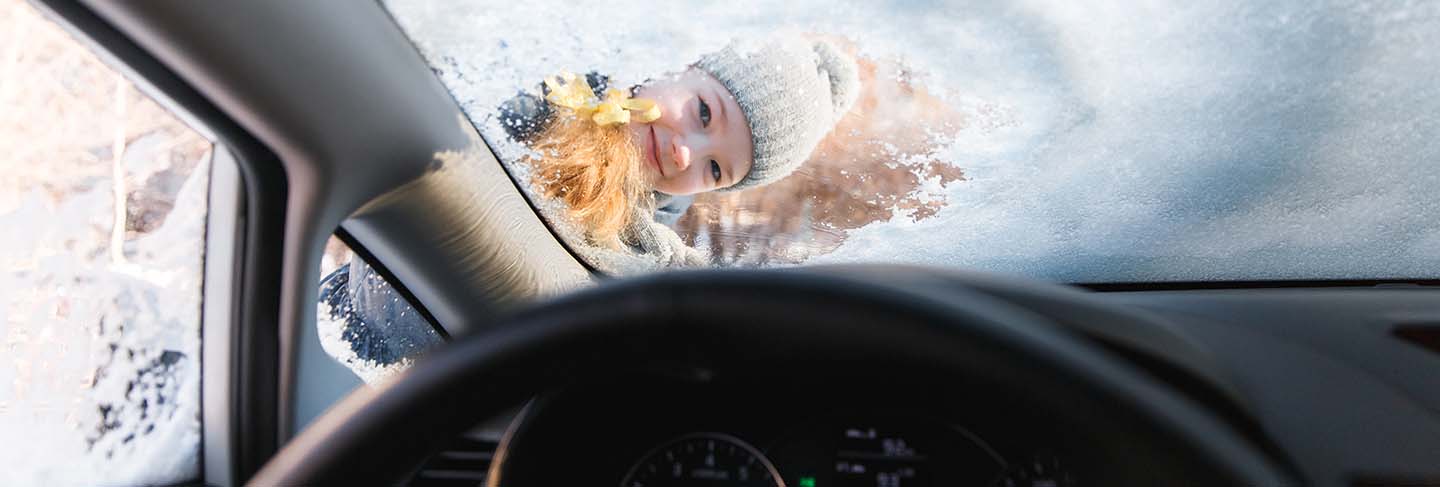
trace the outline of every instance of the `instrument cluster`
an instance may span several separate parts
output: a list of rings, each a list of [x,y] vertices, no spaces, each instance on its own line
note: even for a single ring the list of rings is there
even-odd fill
[[[1017,458],[1006,458],[974,433],[963,428],[926,419],[883,415],[837,415],[812,421],[789,432],[763,448],[724,432],[690,432],[665,442],[647,452],[632,465],[620,485],[624,487],[691,486],[808,487],[1037,486],[1066,487],[1081,485],[1079,475],[1056,454],[1037,452]]]
[[[498,457],[507,458],[500,482],[531,485],[617,485],[623,487],[701,486],[814,487],[1038,486],[1065,487],[1107,484],[1087,467],[1101,463],[1089,446],[1074,440],[1082,436],[1041,415],[992,400],[965,396],[963,387],[943,394],[848,394],[841,389],[822,387],[810,392],[796,386],[777,391],[752,385],[713,385],[652,388],[625,385],[566,391],[536,399],[510,428]]]

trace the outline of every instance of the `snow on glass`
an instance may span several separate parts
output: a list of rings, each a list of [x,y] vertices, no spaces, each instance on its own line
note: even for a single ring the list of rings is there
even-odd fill
[[[176,483],[199,476],[199,334],[202,257],[210,143],[184,126],[22,1],[2,0],[0,6],[0,121],[0,242],[0,335],[5,349],[0,364],[0,444],[0,485],[123,485]]]
[[[634,82],[675,70],[735,39],[788,31],[836,36],[852,41],[883,75],[924,88],[959,115],[958,128],[900,116],[885,121],[908,145],[889,138],[873,139],[872,152],[819,153],[799,174],[764,191],[702,196],[675,227],[690,243],[711,251],[717,264],[882,261],[982,268],[1068,281],[1440,277],[1440,205],[1433,191],[1440,186],[1440,67],[1433,46],[1440,45],[1440,2],[1343,0],[1078,2],[1056,0],[899,2],[736,1],[732,2],[618,0],[577,5],[569,0],[538,0],[516,9],[508,2],[392,0],[386,5],[499,156],[514,168],[525,148],[507,138],[495,115],[498,104],[557,70],[596,71]],[[852,164],[853,158],[873,159],[880,153],[881,164]]]

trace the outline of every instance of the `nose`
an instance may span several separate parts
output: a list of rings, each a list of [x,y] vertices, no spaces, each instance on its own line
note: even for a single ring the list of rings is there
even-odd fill
[[[672,156],[672,160],[679,171],[685,171],[690,164],[690,157],[691,153],[690,149],[686,144],[685,139],[678,135],[674,135],[671,140]]]

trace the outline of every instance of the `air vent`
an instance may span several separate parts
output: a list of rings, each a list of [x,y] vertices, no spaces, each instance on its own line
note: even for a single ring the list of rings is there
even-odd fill
[[[486,476],[497,445],[494,441],[481,440],[466,436],[457,439],[427,460],[412,480],[410,485],[422,487],[457,487],[464,486],[471,487],[484,485]]]
[[[1396,337],[1436,353],[1440,353],[1440,324],[1435,325],[1406,325],[1398,326],[1393,329],[1393,333]]]

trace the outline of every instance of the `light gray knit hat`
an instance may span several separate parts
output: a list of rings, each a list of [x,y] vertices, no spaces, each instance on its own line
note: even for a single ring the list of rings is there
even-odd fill
[[[858,69],[854,60],[839,48],[825,41],[792,36],[783,36],[755,41],[737,40],[720,51],[702,57],[695,66],[717,78],[731,93],[744,114],[751,130],[754,147],[754,164],[744,179],[724,190],[733,191],[768,184],[789,175],[809,157],[821,140],[854,103],[859,91]]]

